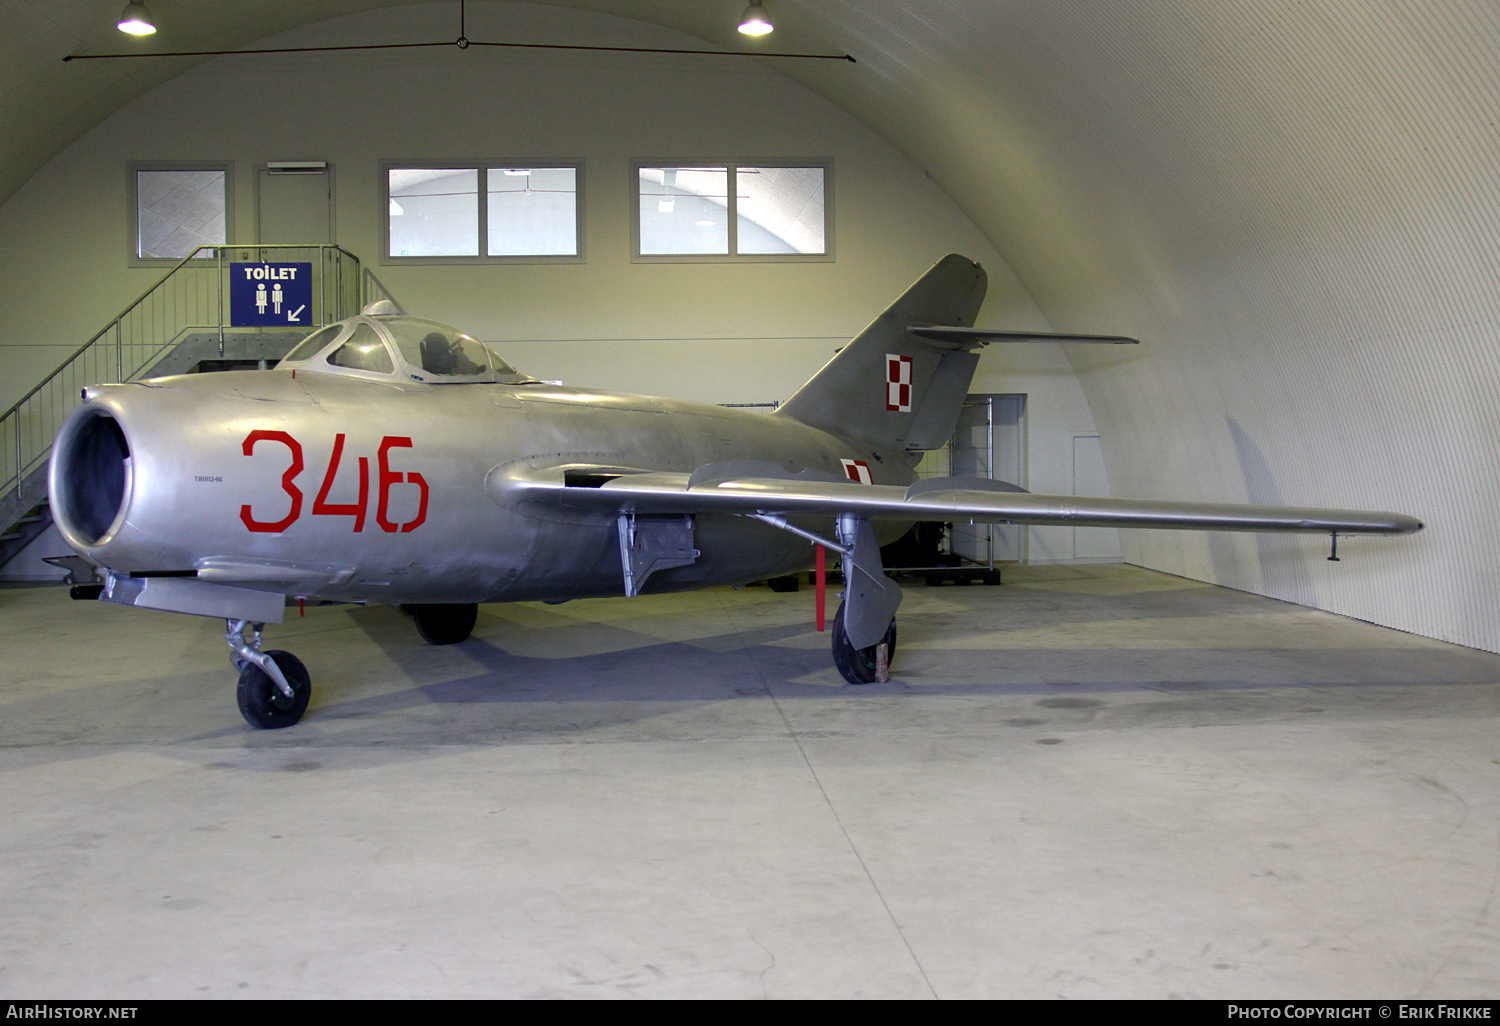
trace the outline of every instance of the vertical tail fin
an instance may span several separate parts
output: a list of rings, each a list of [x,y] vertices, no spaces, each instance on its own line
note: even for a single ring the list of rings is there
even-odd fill
[[[937,449],[950,435],[979,357],[966,345],[925,341],[907,332],[911,326],[972,326],[985,296],[988,278],[980,265],[959,255],[950,255],[940,260],[775,412],[841,437],[858,439],[877,448]]]

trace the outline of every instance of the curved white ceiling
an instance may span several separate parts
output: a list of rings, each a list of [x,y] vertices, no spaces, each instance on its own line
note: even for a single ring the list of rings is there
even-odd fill
[[[561,4],[654,22],[722,46],[853,53],[859,62],[780,62],[773,65],[856,115],[907,153],[951,194],[1007,258],[1057,329],[1134,333],[1147,343],[1130,353],[1070,352],[1102,429],[1115,494],[1392,508],[1422,516],[1430,528],[1409,540],[1351,540],[1333,564],[1317,540],[1138,532],[1126,542],[1131,561],[1315,605],[1474,646],[1500,651],[1500,479],[1493,468],[1500,427],[1500,324],[1497,314],[1500,106],[1493,70],[1500,55],[1500,7],[1487,0],[1258,0],[1070,0],[769,0],[778,31],[761,44],[746,44],[732,29],[744,0],[574,0]],[[0,45],[0,199],[110,111],[195,62],[60,62],[65,53],[120,49],[108,0],[0,0],[18,27]],[[301,24],[384,6],[389,0],[153,0],[161,48],[233,48]]]

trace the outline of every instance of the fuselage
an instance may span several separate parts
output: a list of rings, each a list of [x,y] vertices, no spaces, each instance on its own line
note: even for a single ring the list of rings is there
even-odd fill
[[[428,603],[570,598],[621,594],[621,554],[614,516],[502,504],[485,488],[488,477],[520,462],[532,469],[571,466],[688,473],[707,464],[739,460],[775,462],[791,473],[811,469],[843,477],[856,460],[875,484],[907,484],[915,479],[908,453],[874,451],[787,418],[685,401],[531,383],[430,384],[322,373],[303,368],[188,375],[96,388],[59,434],[53,468],[54,512],[66,540],[86,557],[118,573],[188,576],[316,599]],[[653,574],[645,591],[668,591],[747,581],[806,569],[814,557],[808,542],[745,517],[700,514],[694,524],[697,562]],[[905,525],[883,525],[887,536]]]

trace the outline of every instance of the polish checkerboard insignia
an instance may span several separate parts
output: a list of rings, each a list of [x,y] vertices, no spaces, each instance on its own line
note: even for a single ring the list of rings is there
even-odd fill
[[[840,461],[847,476],[856,483],[873,484],[870,468],[866,462],[852,459],[841,459]]]
[[[912,357],[886,353],[887,369],[887,401],[886,410],[894,412],[911,412]]]

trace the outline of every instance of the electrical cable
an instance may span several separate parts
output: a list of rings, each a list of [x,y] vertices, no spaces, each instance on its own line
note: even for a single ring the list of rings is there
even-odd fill
[[[460,2],[460,33],[454,41],[272,48],[101,54],[73,54],[61,58],[65,62],[76,60],[147,58],[160,57],[183,57],[305,53],[456,46],[461,50],[472,46],[506,48],[547,49],[601,52],[676,54],[733,57],[753,57],[856,61],[851,55],[736,51],[720,51],[668,48],[538,43],[502,42],[471,40],[465,36],[466,2]]]

